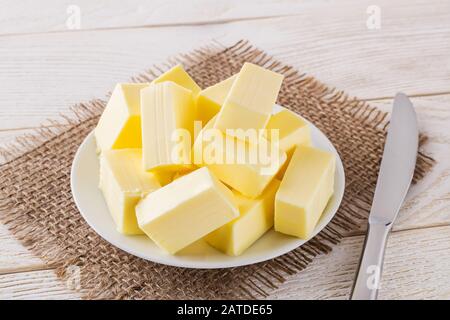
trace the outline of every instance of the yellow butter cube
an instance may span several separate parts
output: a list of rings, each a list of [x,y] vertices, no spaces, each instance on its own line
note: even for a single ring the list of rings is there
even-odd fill
[[[282,75],[250,63],[245,63],[237,76],[223,105],[218,114],[214,127],[219,129],[225,133],[238,137],[232,132],[226,129],[240,129],[244,130],[251,129],[259,130],[265,128],[272,112],[283,79]]]
[[[98,151],[113,149],[130,148],[141,148],[140,99],[140,90],[148,86],[148,83],[121,83],[117,84],[103,112],[95,129],[95,135]]]
[[[314,229],[322,214],[334,190],[334,179],[336,162],[335,155],[312,147],[304,146],[298,146],[295,150],[275,198],[275,230],[290,235],[298,237],[305,240],[311,237]]]
[[[187,89],[192,91],[194,98],[200,93],[201,89],[184,69],[181,65],[176,65],[169,70],[158,77],[151,82],[154,84],[169,81],[173,82]]]
[[[206,125],[212,117],[213,118],[219,111],[224,102],[226,97],[229,92],[232,85],[237,75],[232,76],[216,84],[205,89],[200,92],[197,98],[197,119],[202,122],[203,125]]]
[[[141,110],[142,132],[143,166],[145,170],[163,169],[164,170],[179,170],[183,167],[191,167],[190,162],[190,151],[192,144],[192,139],[193,125],[195,114],[195,104],[192,96],[192,92],[180,86],[173,82],[166,81],[161,83],[153,84],[141,91]]]
[[[201,131],[195,141],[193,148],[193,160],[195,165],[202,166],[207,166],[214,174],[218,178],[223,182],[235,189],[244,195],[251,198],[255,198],[259,196],[273,179],[286,160],[286,154],[282,150],[271,148],[270,144],[266,143],[266,150],[262,151],[263,144],[253,143],[247,143],[246,141],[224,134],[219,130],[213,128],[215,116]],[[260,143],[265,143],[265,139],[259,138]]]
[[[121,149],[117,150],[106,150],[100,154],[100,181],[99,186],[104,196],[107,205],[118,230],[120,233],[132,235],[135,234],[143,234],[137,224],[135,210],[135,206],[142,197],[159,188],[160,184],[152,173],[145,172],[142,168],[142,154],[141,149]]]
[[[207,168],[201,168],[178,179],[145,197],[136,207],[138,223],[141,229],[160,247],[172,254],[177,252],[192,243],[202,238],[209,233],[227,223],[239,215],[232,192],[216,178],[212,175]]]
[[[272,115],[266,127],[265,136],[271,142],[271,130],[278,130],[279,144],[280,149],[286,152],[287,156],[287,160],[277,175],[277,178],[282,179],[293,154],[295,147],[302,145],[309,146],[311,145],[311,133],[310,128],[307,122],[294,113],[288,110],[283,110],[273,115]]]
[[[210,245],[223,252],[229,255],[234,256],[240,255],[274,225],[274,202],[275,194],[280,184],[280,180],[274,179],[265,190],[262,195],[255,199],[248,198],[235,191],[234,194],[238,204],[240,216],[206,236],[205,239]]]

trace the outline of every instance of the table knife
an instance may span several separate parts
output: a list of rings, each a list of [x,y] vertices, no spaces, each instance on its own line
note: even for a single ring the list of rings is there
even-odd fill
[[[376,300],[380,282],[385,248],[388,236],[411,183],[415,167],[418,148],[418,129],[416,115],[412,104],[406,95],[398,93],[394,100],[392,114],[388,130],[373,201],[368,221],[368,227],[358,271],[351,295],[351,300]]]

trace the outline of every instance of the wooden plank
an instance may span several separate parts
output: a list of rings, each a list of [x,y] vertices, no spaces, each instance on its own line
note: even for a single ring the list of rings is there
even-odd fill
[[[450,226],[416,230],[402,231],[393,233],[389,239],[382,281],[382,288],[380,292],[380,299],[450,299],[450,284],[447,277],[450,272]],[[363,236],[348,237],[328,255],[318,258],[302,272],[292,277],[277,290],[270,298],[277,299],[347,299],[352,284],[363,241]],[[53,298],[76,298],[77,294],[67,288],[66,284],[57,280],[54,274],[49,270],[28,272],[5,275],[0,275],[0,299],[17,299],[32,298],[36,299]]]
[[[22,299],[26,300],[31,299],[71,299],[69,300],[80,299],[78,294],[69,288],[71,287],[65,283],[57,279],[56,276],[52,270],[40,270],[42,271],[23,272],[14,274],[0,275],[0,299]]]
[[[450,3],[437,0],[415,3],[405,0],[391,2],[383,0],[379,4],[384,9],[382,27],[378,30],[368,30],[365,23],[367,2],[354,0],[352,6],[330,6],[328,11],[314,6],[306,8],[299,16],[264,20],[242,21],[213,25],[155,28],[149,28],[0,37],[0,106],[0,129],[35,126],[59,112],[67,112],[68,107],[78,102],[104,96],[118,81],[126,81],[130,77],[178,52],[186,52],[215,40],[228,46],[241,38],[249,39],[256,45],[297,68],[315,76],[329,85],[344,89],[351,94],[364,98],[390,97],[399,89],[409,94],[428,94],[449,91],[450,49],[450,10],[446,10]]]
[[[0,34],[10,34],[63,31],[74,30],[73,25],[74,10],[71,6],[75,5],[79,8],[80,16],[80,26],[82,30],[87,30],[107,28],[126,28],[141,26],[163,26],[222,23],[247,19],[257,19],[278,16],[292,15],[300,12],[310,6],[322,6],[326,1],[309,1],[285,0],[281,2],[274,0],[265,0],[261,1],[251,0],[244,1],[234,0],[223,2],[208,0],[182,1],[176,0],[154,0],[150,1],[132,0],[127,1],[126,5],[120,0],[101,0],[93,2],[88,0],[81,0],[75,1],[46,0],[38,2],[30,1],[26,3],[9,0],[2,4],[3,9],[0,13]]]
[[[259,19],[297,15],[301,18],[311,18],[320,11],[322,15],[322,20],[328,20],[335,13],[349,12],[353,14],[359,14],[365,24],[367,7],[374,4],[370,1],[340,0],[285,0],[281,2],[276,0],[249,0],[245,1],[231,0],[224,2],[208,0],[182,1],[178,0],[155,0],[151,1],[131,0],[124,5],[122,1],[116,0],[99,0],[94,2],[87,0],[79,0],[75,3],[69,0],[45,0],[38,2],[30,1],[26,3],[9,0],[2,0],[3,9],[0,13],[0,35],[73,31],[71,20],[74,5],[79,8],[80,16],[80,30],[91,30],[109,28],[115,29],[120,28],[153,27],[226,23],[244,20]],[[445,0],[433,1],[432,7],[429,1],[423,0],[415,0],[414,3],[404,1],[395,5],[386,0],[381,0],[376,3],[382,10],[384,14],[388,14],[395,10],[400,10],[405,13],[412,12],[419,15],[423,9],[432,9],[435,16],[440,14],[448,8],[448,4]],[[318,20],[311,20],[316,25]]]

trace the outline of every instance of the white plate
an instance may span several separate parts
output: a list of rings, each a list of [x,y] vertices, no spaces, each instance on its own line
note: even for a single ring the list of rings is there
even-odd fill
[[[129,253],[147,260],[168,265],[190,268],[226,268],[247,265],[271,259],[286,253],[304,244],[307,241],[277,233],[273,229],[269,231],[240,256],[236,257],[230,257],[212,248],[201,240],[191,245],[175,255],[170,255],[159,248],[147,236],[125,236],[116,231],[115,225],[109,213],[101,192],[98,187],[99,171],[99,163],[96,152],[96,146],[93,132],[91,132],[82,143],[77,152],[72,165],[71,176],[71,189],[77,207],[88,224],[104,239],[117,247]],[[344,169],[338,153],[332,144],[320,130],[310,123],[312,131],[312,140],[315,147],[335,153],[337,159],[336,166],[334,193],[314,231],[314,236],[318,233],[328,224],[335,214],[343,197],[345,184]],[[277,105],[274,109],[274,113],[284,109]]]

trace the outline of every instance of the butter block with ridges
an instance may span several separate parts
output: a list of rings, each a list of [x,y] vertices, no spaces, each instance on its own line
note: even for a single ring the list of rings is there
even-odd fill
[[[137,224],[135,210],[135,206],[142,197],[155,190],[160,188],[160,184],[152,173],[145,172],[142,168],[142,154],[141,149],[121,149],[117,150],[105,150],[100,157],[100,181],[99,186],[103,193],[105,200],[118,231],[121,233],[130,235],[137,234],[143,234]]]
[[[152,81],[153,84],[169,81],[173,82],[187,89],[192,91],[194,97],[200,93],[201,89],[196,83],[184,69],[181,65],[176,65]]]
[[[335,155],[312,147],[304,146],[299,146],[295,150],[275,198],[275,230],[290,235],[298,237],[305,240],[310,238],[316,225],[322,214],[334,190],[334,179],[336,162]]]
[[[273,226],[274,220],[274,202],[275,194],[280,184],[279,180],[276,179],[271,182],[262,195],[255,199],[248,198],[235,191],[233,192],[237,201],[240,215],[230,222],[209,234],[205,238],[206,242],[217,249],[229,255],[234,256],[240,255]]]
[[[200,92],[197,98],[197,119],[202,122],[203,125],[206,125],[210,119],[214,117],[219,111],[224,102],[237,75],[234,75],[216,84],[205,89]]]
[[[94,132],[98,150],[100,151],[112,149],[131,148],[141,148],[141,131],[140,108],[140,90],[148,86],[148,83],[119,83],[116,86],[99,120]]]
[[[191,91],[184,88],[173,82],[167,81],[162,83],[153,84],[141,91],[141,109],[142,133],[143,165],[145,170],[161,169],[168,170],[178,170],[184,167],[190,167],[190,151],[192,144],[192,140],[193,124],[195,116],[195,104]],[[179,140],[173,139],[177,137],[177,132],[181,133],[186,132],[186,136],[180,135]]]
[[[245,63],[234,82],[217,117],[214,127],[226,132],[227,129],[253,129],[257,130],[262,129],[267,125],[283,79],[282,75],[250,63]],[[229,132],[229,134],[236,135]]]
[[[278,171],[286,160],[286,153],[278,149],[273,150],[268,146],[267,152],[262,152],[267,155],[266,163],[249,161],[252,159],[251,154],[259,154],[260,150],[258,144],[250,144],[244,141],[222,133],[220,130],[212,128],[215,120],[215,116],[201,131],[195,141],[193,148],[193,160],[195,165],[202,166],[207,166],[217,178],[246,196],[251,198],[255,198],[259,196],[273,179]],[[228,156],[234,161],[226,161]],[[234,149],[229,148],[228,146],[234,146]],[[215,133],[212,137],[209,133]]]
[[[286,152],[287,156],[287,160],[278,173],[276,178],[282,179],[296,147],[301,145],[310,146],[311,144],[311,135],[310,128],[307,122],[294,113],[288,110],[283,110],[271,116],[266,128],[265,135],[268,140],[271,141],[271,130],[278,130],[279,144],[280,149]]]
[[[138,223],[141,229],[160,247],[170,253],[174,254],[185,247],[232,220],[239,215],[232,192],[216,178],[212,174],[207,168],[201,168],[178,179],[145,197],[136,207]]]

